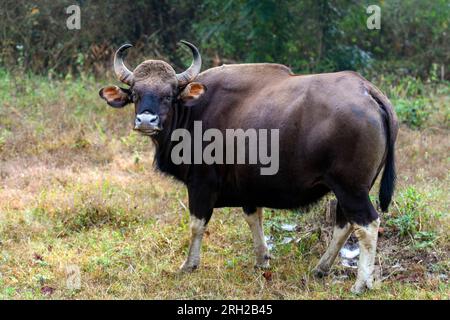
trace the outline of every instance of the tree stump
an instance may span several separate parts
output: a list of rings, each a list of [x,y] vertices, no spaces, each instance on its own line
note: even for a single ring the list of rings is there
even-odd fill
[[[336,199],[331,199],[330,201],[329,199],[328,205],[326,209],[326,214],[325,216],[327,227],[328,225],[333,227],[335,223],[336,219],[336,215],[337,201]]]

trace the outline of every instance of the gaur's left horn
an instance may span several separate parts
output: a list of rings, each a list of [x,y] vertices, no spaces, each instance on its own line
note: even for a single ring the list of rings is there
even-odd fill
[[[195,79],[196,76],[200,73],[202,62],[201,56],[198,49],[192,44],[186,41],[182,40],[181,43],[185,44],[187,46],[191,49],[193,56],[193,61],[190,67],[185,71],[181,73],[176,75],[177,77],[179,86],[184,86]]]
[[[114,58],[114,70],[116,75],[120,81],[130,86],[133,84],[134,80],[134,76],[132,72],[126,67],[123,60],[124,52],[124,51],[133,46],[130,44],[123,44],[116,52]]]

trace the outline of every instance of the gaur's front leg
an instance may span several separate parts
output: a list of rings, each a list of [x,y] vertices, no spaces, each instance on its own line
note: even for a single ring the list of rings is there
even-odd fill
[[[204,233],[206,229],[207,223],[205,219],[200,218],[196,216],[191,213],[190,220],[191,218],[191,239],[188,256],[186,260],[181,267],[181,271],[186,272],[191,272],[198,268],[200,263],[200,259],[201,245]]]
[[[203,236],[213,212],[213,207],[214,195],[208,189],[196,186],[195,188],[188,188],[189,198],[189,205],[191,224],[190,222],[191,230],[191,238],[188,256],[186,260],[180,268],[182,272],[191,272],[198,268],[200,263],[200,255]]]

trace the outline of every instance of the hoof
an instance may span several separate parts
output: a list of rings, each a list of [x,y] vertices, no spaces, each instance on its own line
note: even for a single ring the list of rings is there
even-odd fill
[[[198,264],[190,264],[186,262],[180,267],[179,271],[182,273],[190,273],[198,269]]]
[[[330,271],[326,270],[321,269],[323,268],[318,267],[314,268],[312,272],[315,277],[319,278],[323,278],[329,274],[329,272]]]
[[[268,254],[266,254],[261,261],[256,262],[255,266],[255,269],[269,269],[270,267],[270,259],[272,259],[272,256]]]
[[[358,281],[352,286],[351,291],[354,294],[358,295],[363,293],[367,290],[372,290],[373,288],[373,281],[371,280],[368,280],[364,281]]]
[[[260,269],[265,270],[270,269],[270,265],[269,261],[267,261],[263,263],[259,263],[255,264],[254,268],[256,269]]]
[[[364,292],[366,288],[365,285],[360,285],[354,284],[351,289],[350,292],[356,295],[359,295],[363,293]]]

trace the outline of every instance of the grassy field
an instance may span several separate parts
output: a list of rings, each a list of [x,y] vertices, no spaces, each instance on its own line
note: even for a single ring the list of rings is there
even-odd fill
[[[331,226],[325,220],[327,206],[332,197],[328,197],[308,211],[277,211],[265,209],[265,232],[270,236],[274,258],[270,272],[255,270],[251,236],[240,209],[215,210],[203,245],[202,264],[199,270],[191,274],[179,274],[178,269],[186,255],[189,242],[189,215],[187,209],[187,193],[183,186],[153,170],[152,143],[132,131],[133,109],[115,110],[108,107],[98,98],[97,91],[104,83],[89,78],[57,80],[40,77],[15,76],[0,72],[0,299],[118,298],[269,299],[343,299],[356,298],[349,291],[355,277],[355,269],[343,267],[338,260],[331,275],[323,279],[315,279],[310,273],[330,239]],[[450,298],[449,275],[449,203],[450,91],[448,83],[427,84],[408,78],[397,81],[393,78],[385,77],[374,81],[392,98],[402,122],[397,147],[398,185],[394,203],[387,214],[382,215],[376,274],[378,289],[358,297],[368,299],[446,299]],[[80,270],[81,285],[79,289],[66,285],[72,268]],[[298,225],[297,231],[284,231],[282,227],[285,223]]]

